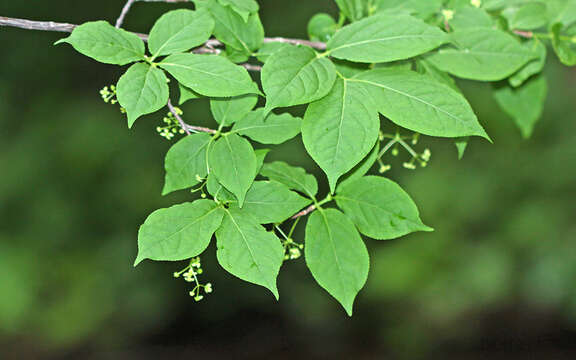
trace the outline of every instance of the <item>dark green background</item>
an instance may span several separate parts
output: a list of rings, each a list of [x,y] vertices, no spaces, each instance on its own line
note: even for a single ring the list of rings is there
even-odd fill
[[[152,210],[189,199],[185,192],[161,198],[164,153],[172,143],[158,136],[153,129],[161,123],[161,113],[142,118],[131,131],[116,107],[102,103],[97,90],[116,81],[122,69],[95,62],[74,52],[70,46],[51,46],[62,34],[0,28],[0,359],[185,359],[201,357],[208,359],[341,359],[445,358],[450,359],[576,359],[576,106],[576,73],[549,60],[550,95],[545,114],[532,139],[524,142],[510,120],[497,109],[488,85],[461,83],[495,144],[474,139],[465,158],[459,162],[451,142],[425,139],[417,148],[431,147],[433,156],[429,167],[412,171],[401,168],[405,153],[397,159],[385,158],[395,166],[388,176],[399,182],[419,204],[424,221],[437,229],[434,233],[416,234],[391,242],[366,241],[371,251],[371,274],[357,301],[354,318],[348,318],[338,304],[316,285],[301,260],[285,264],[278,281],[282,299],[278,304],[265,289],[241,282],[217,267],[212,246],[204,257],[206,281],[213,282],[215,291],[199,304],[192,301],[187,284],[171,277],[183,264],[145,262],[134,270],[137,228]],[[99,19],[114,21],[124,1],[1,1],[0,16],[79,23]],[[336,12],[330,0],[265,1],[261,1],[261,14],[268,36],[304,37],[307,20],[318,11]],[[177,6],[162,4],[136,4],[125,25],[132,31],[146,32],[161,13]],[[269,159],[283,159],[321,173],[304,153],[300,140],[293,141],[272,152]],[[184,106],[186,121],[199,125],[211,124],[206,101]]]

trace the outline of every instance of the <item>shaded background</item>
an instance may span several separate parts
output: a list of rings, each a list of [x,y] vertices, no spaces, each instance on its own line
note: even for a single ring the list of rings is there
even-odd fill
[[[181,359],[202,356],[209,359],[286,359],[298,356],[304,359],[435,359],[576,359],[576,139],[576,71],[560,67],[552,59],[547,69],[551,89],[544,118],[538,125],[533,138],[524,142],[510,120],[497,109],[487,84],[461,84],[495,143],[473,140],[463,161],[457,161],[454,146],[448,141],[425,140],[418,148],[430,147],[434,155],[428,168],[413,171],[401,169],[402,159],[385,159],[395,165],[389,176],[400,183],[418,203],[424,221],[437,229],[434,233],[415,234],[392,242],[367,241],[371,254],[371,274],[350,318],[312,279],[302,260],[286,263],[278,280],[282,298],[278,304],[265,289],[236,280],[216,265],[213,245],[203,257],[206,281],[213,282],[215,291],[198,304],[188,296],[189,285],[171,276],[185,264],[146,262],[134,270],[137,228],[151,211],[191,198],[185,191],[162,198],[163,156],[171,144],[153,130],[161,123],[161,113],[142,118],[130,132],[117,108],[101,102],[97,90],[116,81],[122,69],[95,62],[74,52],[69,46],[50,46],[61,34],[0,28],[0,359],[152,359],[160,356]],[[124,1],[31,1],[1,3],[0,15],[77,23],[99,19],[115,20]],[[336,12],[331,0],[268,1],[261,1],[263,23],[269,36],[305,37],[306,21],[318,11]],[[136,3],[125,24],[132,31],[147,32],[154,20],[173,5]],[[267,160],[282,159],[321,172],[303,152],[299,138],[273,151]],[[208,104],[202,101],[184,106],[186,121],[200,125],[209,124]]]

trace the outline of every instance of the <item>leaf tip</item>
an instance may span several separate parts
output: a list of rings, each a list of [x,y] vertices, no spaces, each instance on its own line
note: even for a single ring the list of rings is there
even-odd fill
[[[424,224],[422,224],[421,231],[426,232],[434,232],[435,230],[435,229]]]
[[[277,302],[278,300],[279,302],[279,294],[276,284],[274,284],[272,288],[269,288],[272,293],[274,296]]]
[[[64,43],[69,43],[68,39],[71,37],[67,37],[65,38],[60,39],[53,43],[53,45],[58,45]]]
[[[127,119],[128,127],[130,130],[133,126],[135,122],[138,118],[140,116],[136,115],[132,115],[132,113],[128,113],[127,111]]]
[[[146,259],[146,257],[141,255],[142,254],[138,254],[133,264],[133,267],[135,267],[141,263],[142,261]]]

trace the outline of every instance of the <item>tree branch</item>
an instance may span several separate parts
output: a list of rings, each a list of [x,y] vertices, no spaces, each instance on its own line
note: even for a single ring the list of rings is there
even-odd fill
[[[117,28],[121,28],[122,25],[126,16],[130,10],[132,6],[136,0],[127,0],[115,24],[116,29]]]
[[[178,121],[181,128],[185,131],[187,135],[191,135],[191,131],[194,132],[204,132],[213,134],[217,132],[216,130],[204,127],[197,126],[193,126],[186,123],[184,121],[172,104],[170,100],[169,99],[167,105],[169,109],[169,110],[174,116]]]
[[[303,210],[292,216],[291,219],[296,219],[300,217],[305,216],[311,213],[316,210],[316,206],[314,205],[310,205],[310,206]]]
[[[12,27],[30,30],[64,32],[69,33],[73,31],[78,25],[66,23],[62,23],[47,21],[33,21],[24,19],[12,18],[0,16],[0,26]],[[315,42],[306,40],[278,37],[272,37],[270,38],[264,38],[264,43],[277,42],[309,46],[318,50],[326,50],[326,44],[321,42]],[[225,45],[216,39],[209,39],[201,49],[220,47]],[[147,34],[136,33],[142,40],[147,41],[148,37]],[[162,0],[165,2],[179,2],[182,0]],[[142,1],[152,1],[150,0],[139,0]],[[213,51],[215,49],[209,49]]]
[[[532,31],[525,31],[517,30],[513,30],[513,33],[524,38],[528,38],[529,39],[534,37],[534,35]]]

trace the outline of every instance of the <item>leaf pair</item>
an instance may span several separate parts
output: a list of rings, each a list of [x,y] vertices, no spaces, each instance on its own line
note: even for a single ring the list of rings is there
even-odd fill
[[[399,126],[427,135],[444,137],[487,136],[465,98],[460,93],[427,77],[411,71],[400,71],[384,69],[363,72],[351,78],[339,79],[328,96],[311,104],[305,114],[302,133],[305,146],[309,154],[327,174],[332,192],[334,192],[338,179],[361,161],[372,149],[378,137],[380,125],[378,111]]]
[[[218,260],[222,267],[239,278],[269,288],[278,299],[276,278],[283,260],[284,250],[279,240],[273,233],[269,233],[247,213],[238,209],[224,209],[215,202],[208,200],[198,200],[191,203],[186,203],[153,212],[140,228],[138,241],[139,251],[135,266],[145,259],[164,261],[173,261],[182,260],[197,256],[207,248],[214,233],[216,234],[218,251],[217,252]]]
[[[317,282],[341,303],[349,315],[352,315],[353,302],[357,294],[366,282],[369,268],[369,256],[359,232],[369,237],[377,239],[393,239],[417,231],[433,231],[420,220],[418,210],[410,197],[395,183],[385,178],[373,176],[366,176],[343,183],[334,198],[343,213],[335,209],[320,209],[309,217],[306,227],[306,244],[305,249],[306,263]]]
[[[203,252],[209,244],[212,234],[216,234],[218,260],[222,267],[232,274],[246,281],[261,285],[271,290],[278,299],[276,278],[284,258],[284,249],[279,239],[272,232],[268,232],[260,224],[271,223],[280,223],[310,203],[310,199],[305,199],[278,182],[258,181],[253,183],[246,196],[245,204],[241,209],[235,199],[230,201],[228,209],[214,201],[203,200],[177,205],[170,208],[157,210],[150,215],[141,227],[139,233],[139,251],[135,265],[147,258],[152,260],[169,261],[181,260],[196,256]]]

